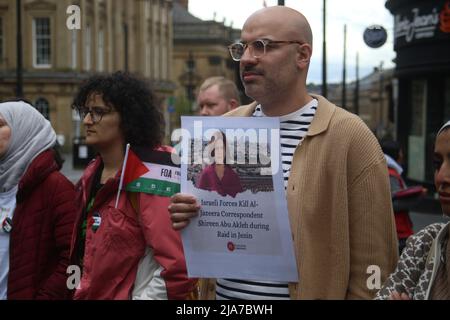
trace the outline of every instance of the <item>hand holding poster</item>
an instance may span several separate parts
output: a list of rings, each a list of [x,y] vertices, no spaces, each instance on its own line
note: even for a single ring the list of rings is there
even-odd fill
[[[196,196],[201,206],[199,214],[182,233],[189,277],[218,278],[228,278],[250,280],[262,280],[296,282],[298,278],[290,228],[280,159],[279,138],[279,119],[266,118],[182,117],[183,135],[181,143],[181,192]]]

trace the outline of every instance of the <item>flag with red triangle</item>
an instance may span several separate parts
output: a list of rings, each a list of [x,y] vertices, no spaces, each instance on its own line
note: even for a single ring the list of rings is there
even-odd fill
[[[120,188],[130,192],[139,192],[169,197],[176,193],[180,192],[180,180],[181,176],[180,167],[173,162],[171,149],[167,147],[152,150],[148,148],[137,147],[133,147],[133,149],[129,149],[124,166],[123,181]]]
[[[149,169],[139,158],[133,151],[134,150],[130,149],[128,155],[127,163],[125,168],[123,184],[126,186],[137,179],[138,179],[149,171]]]

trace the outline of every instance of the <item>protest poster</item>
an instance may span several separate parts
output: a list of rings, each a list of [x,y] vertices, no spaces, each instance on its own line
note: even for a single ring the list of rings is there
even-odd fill
[[[183,242],[189,277],[224,278],[289,282],[298,282],[297,265],[293,249],[292,236],[290,228],[280,155],[279,118],[195,117],[182,117],[182,131],[180,143],[175,147],[180,151],[181,167],[181,192],[196,196],[201,206],[199,214],[182,233]]]

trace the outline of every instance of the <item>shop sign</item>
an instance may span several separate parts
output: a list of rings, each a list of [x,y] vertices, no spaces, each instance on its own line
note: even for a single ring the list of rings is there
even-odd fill
[[[450,1],[447,1],[444,5],[439,7],[435,6],[427,10],[422,7],[421,8],[415,7],[411,9],[411,13],[407,15],[397,14],[395,17],[395,38],[398,42],[402,37],[406,43],[410,43],[416,40],[434,38],[437,32],[447,33],[450,34]]]

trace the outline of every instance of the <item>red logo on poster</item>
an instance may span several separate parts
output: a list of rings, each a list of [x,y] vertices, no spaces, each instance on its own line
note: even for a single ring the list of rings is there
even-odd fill
[[[441,24],[440,26],[440,30],[445,33],[450,33],[450,1],[447,1],[445,4],[443,9],[440,14],[440,20]]]
[[[228,242],[227,246],[229,251],[233,252],[235,250],[235,246],[233,242]]]

